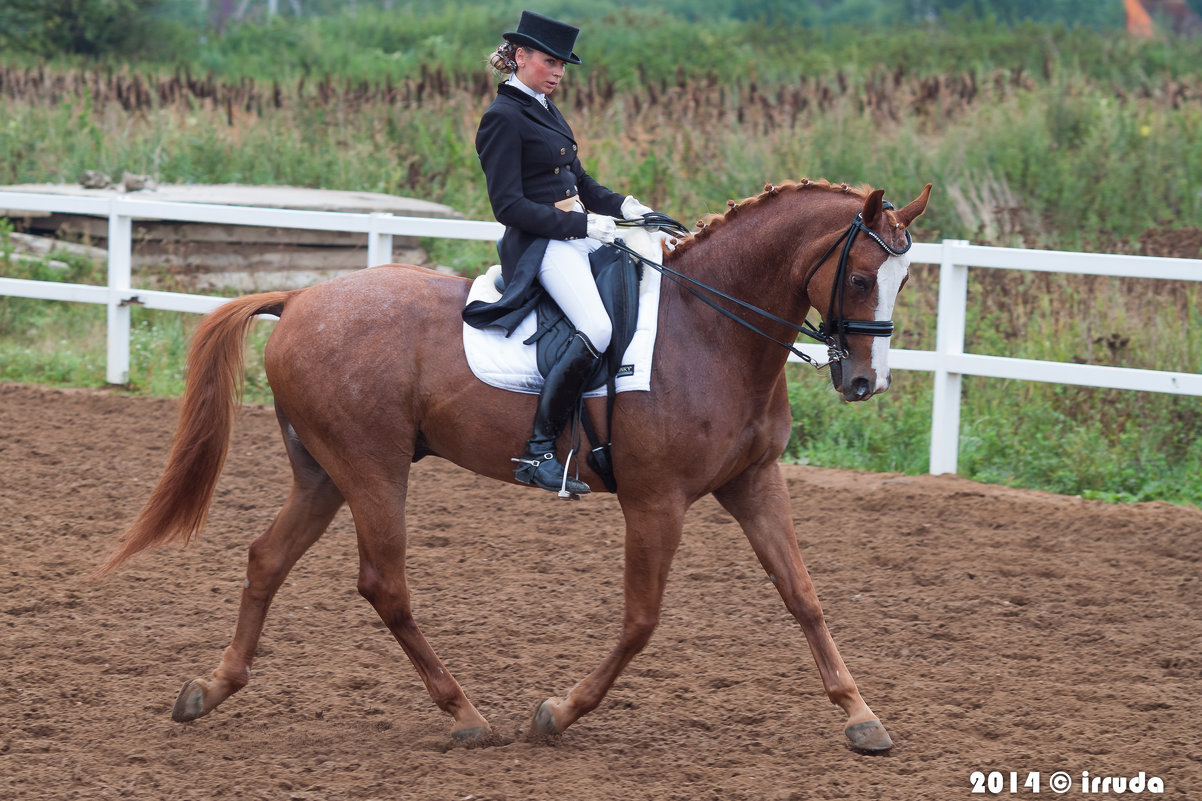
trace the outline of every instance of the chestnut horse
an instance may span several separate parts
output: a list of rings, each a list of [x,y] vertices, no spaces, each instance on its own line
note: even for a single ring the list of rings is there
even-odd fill
[[[461,316],[470,282],[413,266],[392,265],[359,271],[306,289],[262,293],[228,301],[204,319],[191,342],[180,422],[163,475],[140,515],[98,572],[109,572],[138,551],[170,541],[187,541],[202,529],[226,453],[241,389],[246,330],[257,314],[280,316],[265,348],[265,366],[293,475],[291,494],[266,532],[252,543],[234,638],[212,674],[186,682],[173,708],[175,721],[196,720],[246,685],[269,604],[294,563],[323,533],[344,502],[353,514],[360,560],[358,587],[402,646],[438,707],[453,717],[452,737],[464,741],[481,740],[491,729],[425,639],[412,615],[405,568],[405,503],[410,464],[432,454],[486,476],[513,483],[512,459],[528,436],[535,398],[487,386],[471,374],[463,348]],[[842,357],[831,377],[844,400],[863,400],[889,387],[887,322],[908,269],[906,228],[925,210],[931,187],[899,211],[882,202],[882,192],[804,181],[773,188],[732,208],[665,254],[665,266],[772,314],[757,334],[722,315],[681,282],[663,281],[651,391],[620,393],[612,419],[613,462],[625,525],[624,617],[617,645],[602,663],[564,696],[547,699],[534,712],[532,735],[558,735],[600,703],[617,677],[653,634],[687,508],[711,492],[741,525],[763,567],[806,636],[827,696],[847,714],[846,735],[857,750],[882,751],[892,746],[889,736],[860,694],[832,639],[796,541],[788,491],[777,464],[792,431],[782,342],[792,342],[810,307],[830,319],[878,321],[877,334],[843,332]],[[583,466],[581,476],[595,491],[603,488],[599,477]],[[747,313],[724,298],[714,302],[739,315]],[[605,401],[589,399],[595,415]]]

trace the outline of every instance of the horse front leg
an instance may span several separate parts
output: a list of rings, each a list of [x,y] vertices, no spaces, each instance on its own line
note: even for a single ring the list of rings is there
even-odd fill
[[[827,628],[819,601],[797,544],[787,487],[777,464],[773,462],[753,467],[715,493],[716,497],[741,525],[763,567],[776,587],[789,611],[800,624],[819,670],[828,698],[843,709],[849,719],[844,732],[855,749],[867,752],[887,751],[892,745],[891,738],[876,716],[864,701]]]
[[[617,678],[634,657],[645,648],[658,624],[668,573],[681,538],[685,504],[662,503],[659,507],[623,502],[626,527],[624,581],[624,617],[618,644],[603,662],[564,696],[547,699],[537,709],[531,724],[531,734],[535,736],[556,736],[581,717],[599,705]]]

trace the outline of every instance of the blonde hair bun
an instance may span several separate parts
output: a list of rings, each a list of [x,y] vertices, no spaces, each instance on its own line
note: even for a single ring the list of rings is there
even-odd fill
[[[498,73],[503,75],[507,75],[516,71],[516,64],[514,60],[514,45],[507,41],[501,44],[494,52],[489,55],[488,63],[491,68]]]

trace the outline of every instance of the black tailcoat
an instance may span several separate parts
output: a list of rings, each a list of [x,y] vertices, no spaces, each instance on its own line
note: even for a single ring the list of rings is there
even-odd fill
[[[498,95],[482,117],[476,137],[476,147],[486,179],[489,197],[495,218],[507,227],[498,247],[506,286],[502,299],[494,304],[472,303],[464,311],[464,320],[476,327],[499,325],[510,333],[533,307],[542,291],[537,278],[548,239],[568,240],[586,237],[587,214],[561,211],[553,204],[578,194],[584,206],[591,211],[620,218],[624,196],[607,189],[586,173],[579,159],[573,131],[552,102],[545,109],[535,98],[508,84],[498,86]]]

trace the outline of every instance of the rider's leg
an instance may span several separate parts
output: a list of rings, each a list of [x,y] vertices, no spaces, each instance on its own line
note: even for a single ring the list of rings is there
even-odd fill
[[[612,334],[612,325],[601,299],[592,274],[589,255],[602,245],[598,240],[588,238],[568,241],[552,240],[548,244],[539,275],[539,281],[577,330],[585,334],[598,352],[603,353],[608,347]]]
[[[565,467],[556,456],[556,441],[571,417],[601,356],[612,336],[612,328],[592,277],[588,254],[601,245],[595,239],[554,241],[549,243],[540,274],[540,281],[577,330],[558,360],[551,368],[539,396],[531,438],[515,472],[517,480],[554,491],[565,489],[568,493],[583,494],[590,490],[585,483],[569,477],[564,487]]]
[[[552,367],[540,392],[533,425],[533,432],[522,457],[516,460],[520,464],[515,472],[516,480],[556,492],[562,489],[574,494],[582,494],[590,491],[587,484],[569,476],[564,486],[564,479],[567,468],[556,456],[556,443],[560,434],[569,421],[600,356],[583,333],[577,332],[570,340],[559,360]]]

